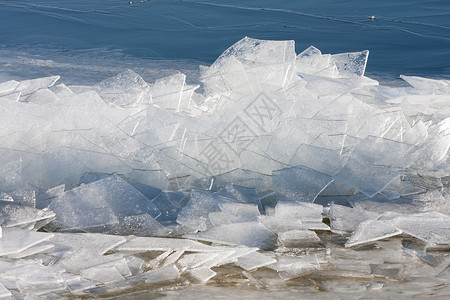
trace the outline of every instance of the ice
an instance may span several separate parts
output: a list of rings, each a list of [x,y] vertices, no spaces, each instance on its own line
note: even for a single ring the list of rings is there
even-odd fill
[[[0,226],[7,227],[21,226],[33,224],[35,222],[53,218],[55,215],[52,211],[40,210],[29,206],[21,205],[13,203],[7,203],[0,201]]]
[[[360,52],[345,53],[332,55],[330,60],[335,64],[340,76],[342,77],[363,76],[365,72],[366,67],[369,54],[369,50],[365,50]]]
[[[53,237],[53,234],[47,233],[37,232],[11,227],[13,228],[2,228],[2,236],[0,240],[0,256],[5,256],[19,253],[26,250],[31,247],[43,242],[47,241]]]
[[[277,292],[296,283],[299,289],[349,291],[355,296],[355,288],[369,294],[372,289],[392,290],[392,279],[407,288],[418,283],[431,287],[439,298],[448,274],[450,166],[450,114],[449,81],[411,76],[401,76],[410,86],[399,87],[381,77],[379,82],[365,76],[368,51],[327,54],[312,46],[296,56],[294,41],[265,41],[246,37],[230,47],[210,66],[201,67],[199,71],[156,70],[142,71],[142,76],[129,69],[98,83],[81,85],[64,75],[66,83],[55,85],[60,76],[8,81],[0,83],[0,261],[0,296],[22,299],[42,296],[48,298],[134,296],[149,288],[170,296],[186,289],[191,284],[214,281],[214,285],[253,288]],[[117,72],[119,65],[104,72]],[[405,243],[405,235],[414,242]]]
[[[10,80],[2,83],[0,83],[0,96],[2,96],[10,94],[14,92],[19,84],[19,82],[14,80]]]
[[[222,203],[232,202],[232,199],[218,195],[206,192],[198,191],[192,191],[191,198],[185,207],[183,207],[179,214],[177,218],[177,223],[190,227],[197,230],[205,230],[212,227],[208,217],[210,212],[215,212],[220,211],[219,204]]]
[[[242,245],[250,247],[257,247],[263,249],[273,249],[276,242],[276,236],[261,224],[257,222],[248,222],[244,223],[236,223],[213,228],[205,231],[199,232],[195,234],[187,234],[183,236],[187,238],[218,243],[232,245]]]
[[[183,73],[178,73],[167,77],[159,79],[150,87],[150,92],[152,99],[152,103],[156,106],[161,108],[178,112],[185,112],[194,116],[201,112],[196,107],[194,100],[192,99],[194,91],[199,87],[197,86],[186,84],[186,77]]]
[[[330,228],[326,224],[322,222],[322,215],[323,209],[322,205],[312,203],[292,202],[278,202],[275,208],[274,213],[260,217],[259,220],[265,226],[272,231],[278,233],[297,229],[304,230],[308,229],[315,230],[329,230]]]
[[[12,297],[12,295],[10,291],[0,282],[0,299],[8,299]]]
[[[143,195],[132,186],[117,175],[114,175],[95,182],[83,185],[66,192],[53,200],[49,207],[57,216],[54,222],[63,229],[75,229],[94,230],[99,227],[104,226],[116,226],[118,230],[126,230],[127,224],[120,223],[125,217],[137,215],[148,214],[147,218],[158,217],[160,214],[159,210]],[[105,228],[105,232],[109,231]]]
[[[215,276],[217,273],[213,271],[209,268],[205,267],[203,267],[199,268],[192,269],[189,271],[189,275],[193,277],[197,280],[202,283],[205,283]]]
[[[214,212],[209,214],[209,219],[214,227],[235,223],[253,222],[258,220],[260,213],[256,204],[227,203],[219,204],[220,212]]]
[[[323,246],[323,244],[321,240],[314,231],[306,230],[292,230],[284,232],[279,234],[278,238],[283,246],[289,248],[303,248]]]
[[[151,102],[149,94],[149,86],[138,74],[131,70],[127,70],[113,77],[102,81],[93,87],[105,102],[114,104],[120,107],[135,107],[142,103],[147,103]]]
[[[51,77],[46,77],[28,80],[21,81],[17,86],[14,91],[16,92],[20,92],[21,96],[25,96],[37,91],[41,89],[49,88],[55,84],[55,82],[59,80],[60,76],[49,76]]]
[[[333,180],[330,176],[324,174],[309,168],[301,166],[297,166],[291,168],[275,171],[272,174],[274,186],[278,201],[289,201],[314,202],[316,198]]]
[[[150,284],[157,283],[172,280],[174,280],[180,278],[180,273],[178,269],[173,265],[172,265],[149,271],[142,274],[142,277],[144,277],[146,283],[152,283]]]
[[[375,219],[380,215],[377,213],[362,209],[352,208],[340,205],[335,204],[333,203],[329,211],[330,226],[332,232],[339,233],[352,232],[356,230],[359,224],[368,220]]]
[[[144,252],[149,251],[155,251],[178,250],[190,251],[197,252],[208,252],[217,251],[217,248],[213,247],[194,241],[182,239],[167,238],[149,237],[134,237],[116,249],[119,251]]]
[[[276,259],[267,255],[257,252],[253,253],[241,256],[238,258],[237,265],[246,270],[249,271],[266,266],[271,264],[276,263]]]
[[[400,78],[406,81],[407,82],[416,89],[429,91],[433,93],[441,90],[444,91],[448,88],[449,84],[449,80],[438,80],[425,78],[416,76],[412,76],[400,75]]]
[[[372,136],[369,136],[358,145],[344,167],[336,176],[336,178],[348,184],[371,198],[380,192],[390,184],[397,176],[402,174],[403,170],[410,166],[412,162],[409,152],[413,147],[410,145],[390,140]],[[389,152],[389,155],[384,155]]]

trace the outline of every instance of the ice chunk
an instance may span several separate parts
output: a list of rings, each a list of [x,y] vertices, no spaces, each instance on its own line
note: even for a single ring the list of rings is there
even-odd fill
[[[344,167],[336,176],[336,178],[348,184],[361,192],[367,196],[371,197],[380,192],[390,184],[397,176],[402,174],[402,170],[410,165],[412,158],[409,152],[413,146],[406,144],[372,136],[369,136],[358,145]]]
[[[313,46],[312,45],[296,56],[296,71],[301,74],[311,74],[323,76],[334,77],[338,75],[336,67],[331,60],[331,55],[322,55],[321,51]]]
[[[117,175],[114,175],[98,181],[80,186],[64,193],[52,201],[49,208],[56,213],[56,219],[54,222],[59,225],[63,229],[76,229],[93,230],[101,226],[110,225],[118,226],[119,221],[127,216],[136,215],[147,214],[151,217],[158,217],[160,213],[158,209],[148,199],[132,186]]]
[[[55,233],[50,242],[55,245],[55,249],[53,251],[53,255],[59,255],[56,253],[74,252],[82,248],[87,249],[91,252],[99,255],[103,255],[110,250],[126,242],[125,237],[119,236],[102,234],[92,233]]]
[[[35,222],[55,217],[55,214],[51,211],[40,210],[29,206],[21,205],[13,203],[6,203],[0,201],[0,226],[6,227],[21,226],[34,223]]]
[[[237,265],[248,271],[249,271],[266,266],[271,264],[276,263],[276,259],[267,255],[257,252],[253,253],[241,256],[238,258]]]
[[[114,104],[121,107],[133,107],[137,106],[143,102],[150,102],[148,98],[149,86],[138,74],[131,70],[127,70],[113,77],[102,81],[93,87],[105,102]]]
[[[148,214],[140,214],[138,215],[126,216],[121,223],[117,232],[124,234],[140,236],[166,236],[171,232]]]
[[[275,232],[282,232],[297,229],[304,230],[308,229],[315,230],[329,230],[330,228],[326,224],[322,222],[322,213],[323,209],[322,205],[310,203],[294,202],[280,202],[276,205],[274,213],[267,216],[260,216],[259,221],[272,231]]]
[[[197,86],[186,85],[186,77],[183,73],[178,73],[167,77],[159,79],[150,87],[150,91],[152,98],[152,103],[158,107],[179,112],[190,112],[194,114],[191,110],[195,109],[196,105],[192,98],[194,91],[199,87]]]
[[[16,89],[19,84],[19,82],[14,80],[10,80],[2,83],[0,83],[0,97],[3,96],[10,94],[12,94]],[[20,93],[19,94],[20,96]]]
[[[289,231],[280,233],[278,237],[282,245],[289,248],[302,248],[324,246],[321,240],[314,231],[306,230],[291,230]]]
[[[201,74],[201,79],[205,86],[207,95],[212,95],[231,91],[247,95],[259,92],[263,90],[272,91],[286,86],[292,79],[295,60],[295,50],[293,41],[268,41],[253,39],[245,37],[226,50],[212,65]]]
[[[81,248],[73,252],[65,252],[55,265],[63,268],[67,271],[78,275],[80,271],[94,266],[102,265],[111,263],[114,264],[122,259],[123,255],[119,253],[108,255],[101,255],[86,248]]]
[[[58,100],[58,98],[53,92],[48,89],[39,89],[28,96],[22,100],[21,101],[25,102],[41,104],[47,104]]]
[[[443,90],[449,86],[449,81],[447,80],[442,80],[430,79],[416,76],[412,76],[400,75],[400,78],[406,81],[407,82],[416,89],[423,90],[427,90],[433,92],[437,91],[438,90]]]
[[[320,270],[320,265],[318,260],[316,256],[310,255],[312,256],[296,257],[282,256],[277,258],[277,263],[270,266],[269,267],[277,271],[280,277],[285,280],[289,280],[297,277],[306,275],[318,270]]]
[[[249,222],[245,223],[236,223],[228,225],[225,225],[194,234],[188,234],[184,235],[185,238],[189,238],[199,240],[232,245],[242,245],[250,247],[257,247],[263,249],[274,249],[276,241],[276,236],[261,224],[257,222]]]
[[[116,281],[123,280],[124,278],[117,270],[114,266],[107,265],[103,265],[101,266],[97,266],[81,270],[80,275],[85,278],[96,282],[104,283],[108,283]]]
[[[301,165],[317,171],[332,177],[336,175],[342,168],[344,164],[339,152],[335,150],[321,147],[318,147],[310,145],[302,144],[298,148],[294,156],[290,160],[289,164],[294,166]]]
[[[392,222],[381,222],[377,220],[368,220],[359,224],[356,230],[344,246],[351,247],[367,243],[386,238],[398,235],[402,233],[402,230],[398,229]]]
[[[340,76],[342,77],[363,76],[365,72],[365,70],[367,63],[369,52],[368,50],[363,50],[365,51],[357,52],[346,53],[336,54],[331,56],[331,60],[336,66]]]
[[[116,249],[120,251],[143,252],[150,251],[182,250],[196,252],[210,252],[219,250],[215,247],[212,247],[195,241],[183,239],[166,238],[148,237],[134,237]]]
[[[146,279],[145,282],[148,283],[155,283],[173,280],[180,278],[180,273],[178,269],[173,265],[169,265],[171,266],[166,266],[161,268],[149,271],[142,274],[140,275]]]
[[[329,215],[331,231],[337,233],[341,234],[347,232],[351,232],[355,231],[359,224],[365,221],[375,219],[380,215],[377,213],[361,209],[346,207],[347,206],[338,205],[333,203],[329,211]]]
[[[15,89],[14,91],[17,92],[21,92],[21,95],[24,96],[31,94],[37,90],[47,88],[53,86],[57,80],[59,80],[60,76],[49,76],[51,77],[46,77],[34,79],[29,80],[21,81]]]
[[[49,88],[49,90],[55,94],[58,98],[63,99],[75,96],[75,93],[69,88],[64,84],[62,83],[57,85],[56,85]]]
[[[228,203],[223,203],[219,205],[221,212],[211,213],[209,215],[209,219],[214,227],[235,223],[252,222],[256,221],[260,215],[257,204]]]
[[[199,268],[192,269],[189,271],[189,275],[196,279],[198,281],[202,283],[205,283],[215,276],[217,273],[211,270],[210,268],[206,267],[201,267]]]
[[[16,228],[2,228],[2,236],[0,240],[0,256],[4,256],[12,254],[16,254],[28,249],[29,248],[52,238],[54,234],[47,233],[37,232]]]
[[[220,210],[218,204],[223,203],[232,202],[232,199],[217,195],[207,192],[197,191],[193,190],[191,194],[191,198],[185,207],[183,207],[179,214],[177,218],[177,223],[186,226],[199,230],[205,230],[213,226],[212,225],[208,218],[210,212],[216,212]]]
[[[48,251],[49,250],[54,248],[54,245],[52,244],[40,243],[25,250],[15,254],[11,254],[7,256],[8,258],[17,259],[26,257],[34,255],[40,253],[44,253]]]
[[[217,260],[220,256],[220,252],[209,252],[207,253],[202,253],[184,254],[184,256],[179,260],[178,261],[178,265],[183,269],[181,270],[189,269],[193,269],[203,267],[211,267],[215,265]]]
[[[306,167],[300,166],[295,166],[297,167],[288,168],[272,172],[272,175],[274,183],[274,187],[278,201],[288,201],[313,202],[323,189],[324,190],[333,180],[330,176],[324,174]]]

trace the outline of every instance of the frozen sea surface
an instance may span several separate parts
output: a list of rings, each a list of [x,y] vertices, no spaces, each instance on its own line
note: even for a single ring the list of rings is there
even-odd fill
[[[394,298],[441,299],[449,297],[450,257],[450,42],[449,5],[444,1],[360,1],[299,3],[218,1],[37,1],[0,1],[0,299],[41,298],[45,299],[101,297],[139,299],[257,298],[312,299],[360,298],[365,299]]]

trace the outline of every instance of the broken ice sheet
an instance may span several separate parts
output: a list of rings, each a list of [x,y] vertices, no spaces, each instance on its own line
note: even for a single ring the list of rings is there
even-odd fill
[[[114,104],[121,107],[133,107],[137,106],[143,102],[149,103],[150,101],[148,93],[149,87],[147,83],[138,74],[131,70],[127,70],[113,77],[102,81],[93,87],[105,102]]]
[[[178,215],[177,220],[179,224],[190,227],[197,230],[205,230],[212,227],[208,217],[210,212],[216,212],[220,210],[218,205],[221,203],[233,202],[233,199],[214,194],[210,192],[196,191],[195,190],[191,192],[191,198],[185,207],[184,206]]]
[[[295,166],[297,167],[288,168],[272,172],[274,187],[278,201],[286,201],[313,202],[320,193],[323,190],[334,180],[329,176],[314,170],[303,166]]]
[[[336,66],[340,77],[364,76],[365,70],[367,63],[369,53],[368,49],[360,52],[355,52],[335,54],[331,56],[331,60]]]
[[[116,248],[117,251],[124,252],[135,252],[158,251],[167,251],[167,250],[199,252],[213,252],[218,250],[218,248],[206,245],[195,241],[183,239],[168,238],[148,237],[131,237],[127,242],[120,246]]]
[[[295,49],[293,41],[272,41],[252,39],[245,37],[226,50],[212,65],[201,74],[201,79],[205,86],[207,95],[211,95],[231,91],[246,95],[255,93],[264,89],[271,91],[287,85],[293,77],[293,66],[296,57],[295,53]]]
[[[186,84],[186,75],[179,73],[167,77],[159,79],[150,87],[150,93],[152,97],[152,103],[157,107],[178,112],[186,112],[190,115],[192,114],[198,116],[201,111],[194,112],[196,106],[192,98],[194,92],[199,86],[190,85]]]
[[[209,219],[215,228],[216,227],[233,223],[253,222],[257,220],[260,215],[257,204],[228,203],[223,203],[219,205],[221,211],[209,213]]]
[[[306,230],[291,230],[289,231],[283,232],[278,235],[278,238],[284,247],[293,248],[321,247],[323,244],[321,240],[314,231]]]
[[[253,253],[241,256],[238,258],[237,265],[246,270],[249,271],[262,267],[278,262],[277,261],[274,257],[257,252]]]
[[[54,222],[63,229],[78,229],[91,230],[106,225],[113,225],[118,224],[120,219],[126,216],[147,214],[151,217],[157,217],[161,214],[154,204],[147,198],[132,186],[117,175],[114,175],[95,182],[83,185],[66,192],[52,201],[49,208],[56,213],[56,219]]]
[[[13,228],[2,228],[2,236],[0,240],[0,256],[4,256],[19,253],[27,249],[40,243],[48,240],[52,238],[53,234],[47,233],[37,232],[11,227]]]
[[[28,206],[17,204],[15,202],[11,203],[7,203],[0,201],[0,226],[5,227],[21,226],[29,224],[39,221],[55,217],[55,214],[51,211],[41,210]]]
[[[361,142],[352,153],[344,168],[336,175],[336,178],[346,183],[371,198],[380,192],[392,182],[397,176],[402,174],[402,170],[408,167],[412,163],[412,158],[409,152],[412,148],[412,145],[372,136],[369,136]]]
[[[49,77],[38,78],[34,79],[21,81],[17,86],[14,91],[17,92],[21,92],[21,95],[24,96],[28,95],[40,89],[47,88],[53,86],[56,81],[59,80],[60,76],[51,76]]]
[[[341,234],[347,232],[353,232],[357,228],[359,224],[367,220],[376,219],[380,214],[366,210],[354,208],[338,205],[333,203],[329,211],[329,215],[331,231],[337,233]]]
[[[313,146],[311,145],[301,144],[294,155],[290,160],[289,164],[294,166],[298,165],[302,165],[309,168],[330,176],[335,176],[342,168],[344,164],[343,159],[338,151],[326,148]]]
[[[249,247],[257,247],[261,249],[271,250],[275,248],[276,241],[276,237],[274,234],[261,224],[257,222],[247,222],[245,223],[236,223],[217,227],[193,234],[186,234],[182,237],[198,240],[231,245],[243,245]]]
[[[166,266],[161,268],[149,271],[139,275],[140,276],[144,278],[146,283],[156,283],[166,281],[174,280],[180,278],[180,273],[178,269],[177,269],[175,265],[169,265],[171,266]]]
[[[213,271],[209,268],[205,267],[199,267],[201,268],[197,268],[189,270],[189,275],[196,279],[198,281],[202,283],[205,283],[215,276],[217,273]]]

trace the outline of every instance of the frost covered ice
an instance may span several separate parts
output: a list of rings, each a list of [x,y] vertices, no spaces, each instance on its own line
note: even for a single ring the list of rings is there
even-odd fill
[[[325,55],[313,46],[296,55],[294,41],[268,41],[244,38],[228,49],[209,67],[201,66],[199,78],[187,78],[185,74],[176,73],[149,83],[131,69],[89,86],[73,86],[59,83],[59,76],[0,82],[0,280],[0,298],[22,298],[40,296],[109,295],[170,286],[231,280],[233,285],[248,284],[260,288],[282,287],[289,281],[309,276],[314,289],[341,292],[332,278],[353,278],[349,286],[366,291],[380,289],[392,280],[442,282],[448,274],[450,239],[450,81],[401,75],[410,87],[386,87],[364,75],[369,51]],[[417,274],[422,266],[427,272]],[[367,282],[362,288],[357,281]]]

